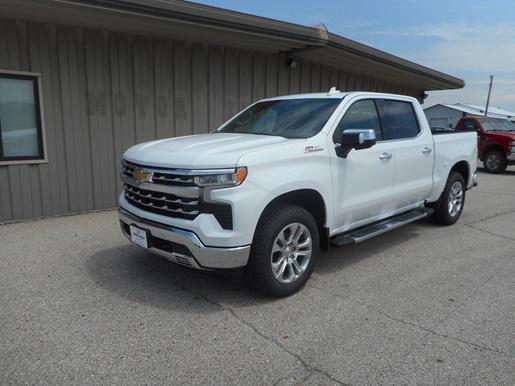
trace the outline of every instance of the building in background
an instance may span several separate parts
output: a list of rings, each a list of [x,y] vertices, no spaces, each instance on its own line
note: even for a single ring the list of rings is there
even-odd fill
[[[255,100],[278,95],[322,91],[334,86],[342,90],[363,90],[407,94],[423,100],[425,91],[461,88],[464,84],[462,80],[333,34],[322,28],[313,28],[182,1],[138,0],[1,0],[0,6],[0,222],[114,207],[120,190],[119,169],[122,152],[135,143],[161,138],[207,132]]]
[[[439,104],[423,109],[431,127],[432,126],[445,127],[454,128],[459,119],[466,116],[484,116],[486,106],[472,105],[460,103],[454,104]],[[515,112],[512,112],[489,106],[488,111],[488,116],[491,117],[507,119],[515,123]]]

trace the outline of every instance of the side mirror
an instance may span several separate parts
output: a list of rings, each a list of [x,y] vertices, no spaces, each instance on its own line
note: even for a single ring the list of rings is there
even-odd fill
[[[376,144],[376,140],[375,131],[371,129],[350,129],[342,132],[340,142],[336,147],[336,153],[339,157],[346,158],[349,153],[352,149],[358,150],[370,148]]]

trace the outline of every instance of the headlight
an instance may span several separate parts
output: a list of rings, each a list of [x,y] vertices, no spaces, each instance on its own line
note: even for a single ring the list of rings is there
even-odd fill
[[[510,142],[510,151],[511,153],[515,153],[515,141],[511,141],[513,142]]]
[[[237,186],[241,184],[245,179],[247,175],[247,167],[239,167],[233,170],[221,173],[201,175],[194,178],[194,182],[199,186],[220,187],[226,187]]]

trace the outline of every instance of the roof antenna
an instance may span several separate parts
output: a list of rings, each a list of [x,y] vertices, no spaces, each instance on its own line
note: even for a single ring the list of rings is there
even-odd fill
[[[328,96],[340,93],[340,89],[339,91],[336,87],[332,86],[327,94]]]

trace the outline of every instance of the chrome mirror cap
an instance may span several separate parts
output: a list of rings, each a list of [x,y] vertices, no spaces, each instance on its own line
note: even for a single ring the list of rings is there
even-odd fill
[[[375,131],[371,129],[350,129],[342,131],[340,143],[336,147],[336,153],[339,157],[346,158],[350,151],[354,149],[357,150],[366,149],[374,146],[376,142],[376,138]]]
[[[344,132],[345,133],[354,134],[358,134],[358,139],[360,144],[364,144],[366,140],[367,141],[376,140],[376,135],[374,130],[370,129],[349,129]]]

